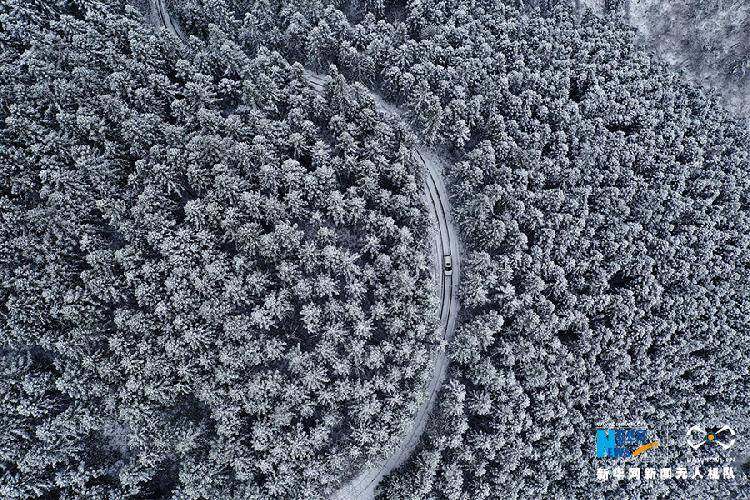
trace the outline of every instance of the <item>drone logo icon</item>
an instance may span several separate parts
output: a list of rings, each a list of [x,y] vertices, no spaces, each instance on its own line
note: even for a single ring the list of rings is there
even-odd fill
[[[707,443],[716,443],[724,449],[728,449],[732,447],[736,440],[735,436],[736,434],[735,430],[730,427],[725,425],[714,432],[710,432],[703,427],[698,425],[693,425],[687,432],[687,444],[695,450]]]

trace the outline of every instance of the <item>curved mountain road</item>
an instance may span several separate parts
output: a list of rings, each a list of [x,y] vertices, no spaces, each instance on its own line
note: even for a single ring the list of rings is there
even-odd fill
[[[460,274],[460,257],[458,241],[451,217],[449,199],[442,178],[441,158],[428,148],[418,147],[412,156],[412,160],[422,167],[424,172],[425,200],[437,224],[439,235],[435,242],[436,272],[441,281],[440,292],[441,304],[439,310],[441,336],[444,342],[452,341],[458,310],[458,278]],[[385,461],[362,471],[332,495],[331,500],[368,500],[374,498],[377,486],[384,477],[402,465],[417,446],[447,373],[448,357],[444,346],[440,346],[435,354],[431,379],[424,392],[424,398],[407,433],[400,438],[398,447],[393,450]],[[162,26],[175,37],[184,41],[187,39],[169,15],[164,0],[150,0],[152,21]],[[326,77],[305,70],[305,78],[316,92],[323,93]],[[378,110],[397,119],[401,119],[401,112],[373,93]],[[444,270],[444,257],[450,257],[452,261],[452,274],[446,274]]]
[[[179,39],[185,41],[187,37],[183,34],[172,20],[168,12],[166,5],[165,0],[149,0],[150,4],[150,11],[152,18],[152,22],[165,28],[170,34]]]
[[[441,277],[441,286],[440,329],[444,342],[449,342],[453,337],[458,308],[459,249],[451,221],[447,196],[437,164],[421,150],[416,149],[415,160],[422,165],[426,172],[425,185],[430,206],[438,223],[439,237],[436,242],[436,266]],[[425,392],[425,397],[413,419],[412,428],[399,440],[399,445],[382,464],[363,471],[352,480],[333,494],[331,500],[367,500],[374,499],[377,486],[383,478],[402,465],[416,447],[437,399],[438,394],[447,374],[448,360],[446,349],[442,345],[435,354],[432,376]],[[453,265],[453,273],[447,276],[443,271],[443,256],[451,256]]]
[[[425,172],[425,186],[426,201],[437,223],[439,234],[436,243],[436,269],[441,282],[440,293],[441,299],[439,327],[443,341],[448,342],[452,340],[458,311],[458,279],[460,271],[460,256],[458,242],[451,218],[449,199],[442,178],[442,170],[439,157],[427,148],[417,147],[412,158]],[[364,470],[332,495],[331,500],[367,500],[375,498],[375,492],[378,485],[383,478],[402,465],[416,447],[423,432],[427,421],[436,401],[438,393],[447,374],[448,360],[446,349],[441,345],[435,356],[431,379],[425,391],[425,396],[413,420],[412,426],[407,433],[400,438],[399,445],[382,464]],[[326,78],[305,69],[305,77],[315,91],[322,94]],[[399,110],[373,94],[378,109],[385,114],[400,119]],[[444,260],[446,256],[451,257],[453,270],[451,274],[444,273]]]

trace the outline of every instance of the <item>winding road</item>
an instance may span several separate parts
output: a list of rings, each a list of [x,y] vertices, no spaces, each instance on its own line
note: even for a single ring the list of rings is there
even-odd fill
[[[452,340],[458,311],[458,279],[460,271],[460,256],[458,242],[450,214],[449,199],[442,178],[442,169],[439,156],[426,148],[418,147],[414,152],[412,160],[422,167],[425,174],[424,185],[427,204],[436,220],[439,233],[435,246],[436,269],[441,283],[440,289],[441,303],[439,310],[441,336],[446,343]],[[431,379],[425,390],[423,401],[413,419],[413,424],[407,433],[400,438],[399,445],[384,462],[375,467],[365,469],[331,496],[331,500],[367,500],[375,498],[375,492],[378,485],[383,478],[402,465],[413,451],[418,443],[437,398],[438,393],[447,374],[448,358],[445,348],[441,346],[436,353],[434,360]],[[378,111],[397,119],[401,118],[399,110],[373,93]],[[315,91],[322,94],[326,78],[306,69],[305,77]],[[451,274],[444,273],[444,256],[451,256],[453,270]]]
[[[417,147],[413,153],[412,160],[425,171],[424,182],[425,200],[437,225],[438,234],[434,241],[436,274],[440,279],[440,290],[439,327],[444,344],[452,340],[458,311],[458,279],[460,275],[460,257],[458,241],[451,217],[449,199],[443,182],[441,157],[425,147]],[[332,495],[330,500],[367,500],[375,498],[376,488],[383,478],[402,465],[417,446],[447,373],[448,359],[445,346],[441,345],[435,353],[431,379],[423,393],[424,397],[410,428],[400,439],[398,445],[384,462],[362,471]],[[164,0],[150,0],[152,20],[178,39],[185,41],[186,37],[172,20],[167,10]],[[372,93],[379,111],[396,119],[402,119],[400,110],[386,102],[376,94]],[[311,87],[322,94],[327,77],[305,70],[305,76]],[[452,259],[452,273],[445,273],[444,266],[446,256]]]
[[[152,22],[163,27],[171,34],[184,42],[186,42],[187,37],[183,34],[172,20],[166,6],[165,0],[150,0],[150,10],[152,18]]]

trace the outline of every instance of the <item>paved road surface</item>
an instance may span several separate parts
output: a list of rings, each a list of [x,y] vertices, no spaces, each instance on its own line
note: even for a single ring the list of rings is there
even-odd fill
[[[441,158],[426,148],[420,147],[414,152],[413,160],[423,167],[425,174],[425,198],[437,223],[439,235],[435,243],[435,258],[436,272],[441,281],[440,293],[441,299],[439,327],[444,340],[449,342],[453,337],[458,308],[458,279],[460,271],[460,258],[458,242],[450,214],[450,204],[442,178]],[[376,489],[381,480],[404,463],[418,443],[437,398],[438,393],[447,374],[448,360],[445,349],[441,347],[435,354],[432,377],[425,390],[423,402],[414,417],[410,430],[399,440],[399,445],[384,462],[361,472],[331,496],[331,500],[365,500],[374,498]],[[164,0],[150,0],[152,20],[164,27],[174,36],[183,40],[187,39],[169,15]],[[378,110],[400,120],[402,114],[397,108],[387,103],[377,95],[373,94]],[[305,76],[313,89],[322,93],[325,77],[305,70]],[[443,271],[444,256],[452,256],[453,275],[445,275]]]

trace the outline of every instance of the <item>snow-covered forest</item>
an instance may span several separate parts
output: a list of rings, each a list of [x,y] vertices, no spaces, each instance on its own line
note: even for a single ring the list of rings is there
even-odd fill
[[[450,369],[419,445],[407,462],[379,485],[378,498],[674,498],[741,497],[750,491],[750,147],[746,123],[715,97],[642,47],[643,39],[617,16],[581,12],[581,2],[448,0],[166,0],[189,44],[150,24],[149,2],[117,0],[5,0],[0,5],[0,496],[4,498],[326,498],[361,469],[389,456],[418,406],[437,349],[447,349]],[[663,441],[649,463],[693,466],[734,461],[737,477],[730,481],[597,481],[591,428],[605,420],[647,423]],[[429,144],[441,155],[463,253],[458,327],[450,345],[440,345],[431,219],[422,196],[423,173],[408,158],[417,143]],[[741,437],[731,450],[695,454],[682,443],[687,424],[713,419],[729,422]],[[312,90],[302,69],[331,75],[323,96]],[[378,112],[373,94],[402,110],[408,124]]]
[[[410,418],[435,343],[433,281],[419,174],[405,159],[409,136],[375,114],[372,99],[343,94],[333,85],[324,99],[315,95],[302,78],[302,68],[265,49],[249,55],[217,28],[190,51],[145,25],[139,13],[115,2],[61,3],[52,7],[18,1],[3,6],[3,64],[0,73],[2,128],[2,179],[0,233],[2,344],[0,497],[23,498],[52,495],[99,498],[123,495],[153,498],[175,493],[197,498],[309,496],[385,450]]]

